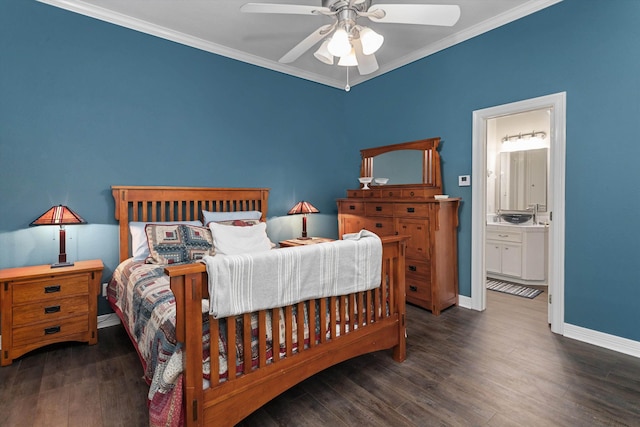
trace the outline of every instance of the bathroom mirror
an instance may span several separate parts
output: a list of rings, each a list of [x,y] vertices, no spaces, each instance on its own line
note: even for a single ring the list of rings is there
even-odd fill
[[[437,148],[441,138],[432,138],[421,140],[384,146],[361,150],[362,163],[361,168],[361,176],[366,177],[389,178],[388,185],[423,185],[437,187],[441,187],[439,154]]]
[[[502,210],[524,210],[537,203],[539,212],[545,212],[547,208],[547,176],[548,172],[547,163],[548,156],[546,148],[530,150],[499,153],[499,174],[498,208]]]

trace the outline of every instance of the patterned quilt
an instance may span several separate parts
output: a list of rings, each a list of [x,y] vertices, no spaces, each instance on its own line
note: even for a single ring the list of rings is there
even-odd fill
[[[164,274],[164,266],[148,264],[130,259],[117,266],[108,288],[108,300],[122,321],[134,344],[142,362],[144,371],[144,378],[150,385],[148,398],[150,403],[150,425],[178,426],[183,424],[182,403],[182,353],[175,336],[175,322],[176,316],[175,299],[170,289],[169,280]],[[209,308],[208,301],[203,301],[203,381],[206,385],[210,379]],[[221,319],[218,340],[218,352],[221,382],[227,378],[227,351],[229,339],[226,335],[226,319]],[[238,315],[235,340],[236,362],[236,372],[238,376],[244,371],[243,344],[242,334],[243,328],[243,318]],[[252,314],[252,368],[257,367],[258,357],[257,314]],[[280,355],[285,357],[284,314],[280,308]],[[272,355],[272,347],[271,325],[267,324],[267,359]],[[308,345],[309,336],[307,314],[307,310],[305,305],[304,321],[305,329],[305,346]],[[319,341],[319,316],[315,316],[315,340]],[[292,334],[295,348],[297,345],[297,329]],[[271,317],[270,312],[267,317],[269,324]]]

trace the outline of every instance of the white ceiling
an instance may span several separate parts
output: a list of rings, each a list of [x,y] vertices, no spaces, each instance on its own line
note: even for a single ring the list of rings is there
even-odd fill
[[[346,83],[346,67],[324,64],[313,57],[315,46],[291,64],[280,64],[277,60],[319,27],[333,22],[332,18],[324,16],[261,14],[241,13],[239,9],[245,2],[314,5],[322,6],[322,0],[57,0],[37,0],[51,5],[227,57],[337,88],[343,88]],[[461,19],[452,27],[444,27],[379,23],[361,17],[358,22],[368,26],[385,37],[384,44],[376,54],[380,68],[372,74],[360,76],[355,67],[350,67],[349,82],[351,86],[385,73],[557,3],[562,0],[375,0],[374,3],[455,4],[461,7]]]

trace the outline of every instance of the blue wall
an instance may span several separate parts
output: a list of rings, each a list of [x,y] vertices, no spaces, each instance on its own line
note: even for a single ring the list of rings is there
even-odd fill
[[[469,296],[471,292],[471,187],[457,187],[457,176],[472,174],[472,112],[479,109],[565,91],[567,96],[565,322],[640,341],[640,278],[635,258],[640,252],[640,199],[639,195],[640,117],[640,2],[632,0],[566,0],[561,3],[356,87],[346,101],[347,105],[377,105],[366,110],[346,107],[355,114],[354,121],[376,124],[370,128],[347,129],[350,141],[362,146],[371,146],[435,135],[442,137],[443,180],[446,194],[463,197],[459,235],[460,293]]]
[[[263,186],[271,188],[269,231],[273,241],[297,235],[300,221],[284,214],[297,199],[309,199],[323,212],[308,219],[311,234],[336,236],[335,199],[354,186],[359,168],[359,149],[440,135],[445,192],[465,199],[460,212],[459,257],[460,294],[470,296],[471,222],[471,187],[458,188],[456,176],[471,174],[472,111],[479,109],[559,92],[567,91],[567,128],[565,322],[634,340],[640,340],[640,281],[634,258],[640,252],[638,212],[640,207],[637,160],[640,156],[639,132],[640,38],[640,2],[633,0],[566,0],[554,6],[362,84],[347,93],[186,47],[31,1],[2,0],[0,14],[0,267],[54,262],[57,252],[56,231],[27,228],[29,222],[53,204],[67,203],[91,223],[70,231],[70,257],[104,259],[108,276],[117,263],[117,236],[109,187],[114,184],[220,186]]]

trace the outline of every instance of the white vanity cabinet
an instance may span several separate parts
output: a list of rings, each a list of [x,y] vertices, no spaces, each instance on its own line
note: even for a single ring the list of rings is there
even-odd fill
[[[525,284],[546,284],[547,236],[547,226],[488,224],[486,232],[485,257],[487,276]]]

